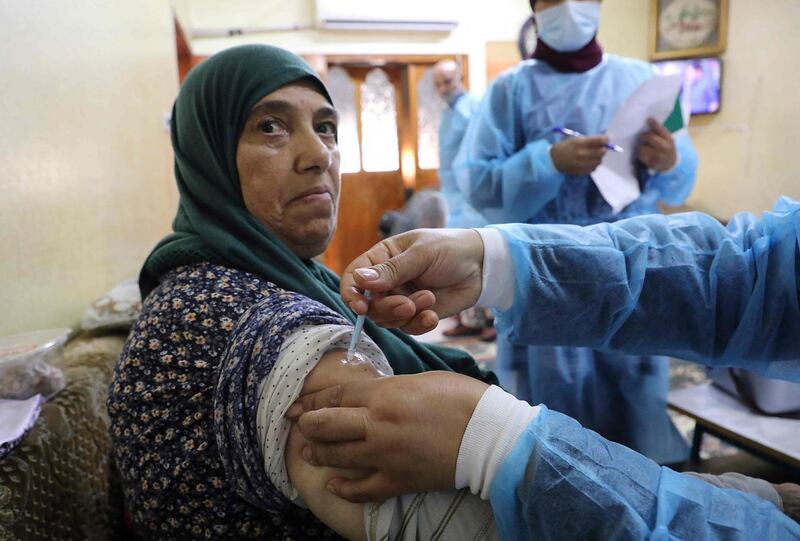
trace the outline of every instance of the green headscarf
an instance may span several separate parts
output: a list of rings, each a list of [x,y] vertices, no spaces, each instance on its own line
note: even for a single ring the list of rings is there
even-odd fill
[[[160,277],[171,269],[191,263],[208,262],[225,265],[256,274],[285,289],[300,293],[324,304],[353,322],[354,315],[339,297],[339,277],[313,260],[301,260],[246,210],[241,193],[236,161],[237,144],[252,107],[265,96],[289,83],[303,79],[314,82],[323,96],[332,101],[323,83],[309,65],[293,53],[267,45],[247,45],[228,49],[213,56],[192,70],[184,82],[173,108],[171,127],[171,136],[175,157],[175,172],[180,196],[179,207],[173,223],[173,233],[162,240],[148,257],[140,274],[140,288],[144,297],[157,286]],[[470,356],[458,350],[421,344],[400,331],[383,329],[367,320],[365,330],[386,355],[396,373],[414,373],[430,370],[454,370],[495,384],[494,374],[481,372]]]

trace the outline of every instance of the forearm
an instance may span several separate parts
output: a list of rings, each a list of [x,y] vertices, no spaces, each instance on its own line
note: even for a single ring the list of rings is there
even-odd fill
[[[591,531],[593,536],[605,539],[643,539],[647,538],[708,539],[800,539],[800,527],[765,500],[733,490],[718,488],[663,467],[627,448],[604,439],[566,416],[543,408],[538,416],[531,422],[502,466],[492,485],[490,498],[501,537],[508,540],[563,538],[581,538]]]
[[[585,228],[569,226],[497,226],[508,240],[515,273],[514,309],[501,313],[499,325],[509,331],[512,342],[534,345],[567,345],[626,351],[632,354],[669,354],[713,365],[750,361],[750,368],[766,373],[768,361],[797,359],[800,354],[800,312],[797,286],[798,258],[797,235],[800,205],[778,208],[759,223],[752,216],[740,215],[727,229],[708,216],[697,213],[671,216],[648,216]]]

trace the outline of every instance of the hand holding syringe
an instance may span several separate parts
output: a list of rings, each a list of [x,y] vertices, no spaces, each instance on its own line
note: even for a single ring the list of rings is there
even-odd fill
[[[357,344],[358,344],[366,316],[364,315],[359,315],[356,320],[352,337],[348,348],[346,357],[348,361],[352,360],[355,353]],[[363,295],[368,300],[371,294],[371,290],[365,290]]]

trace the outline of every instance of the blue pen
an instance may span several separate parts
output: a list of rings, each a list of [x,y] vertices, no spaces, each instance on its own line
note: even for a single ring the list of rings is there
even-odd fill
[[[347,361],[351,360],[353,356],[362,331],[365,319],[365,315],[359,315],[356,320],[352,337],[347,352]],[[364,298],[369,299],[371,292],[370,290],[364,290]]]
[[[573,130],[566,128],[560,127],[556,127],[551,130],[555,133],[560,133],[567,136],[574,137],[580,137],[584,135]],[[615,152],[621,153],[625,152],[623,148],[617,145],[611,144],[605,144],[606,148]]]

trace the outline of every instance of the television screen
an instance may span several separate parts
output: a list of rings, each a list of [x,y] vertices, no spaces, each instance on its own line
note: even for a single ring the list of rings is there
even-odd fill
[[[664,75],[682,73],[684,78],[682,89],[681,100],[684,110],[688,110],[693,114],[707,114],[719,112],[720,106],[721,68],[721,59],[714,57],[705,58],[689,59],[655,62],[654,64],[659,72]]]

